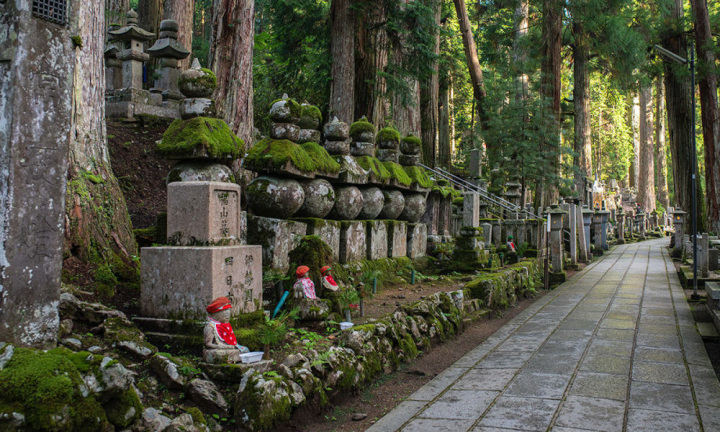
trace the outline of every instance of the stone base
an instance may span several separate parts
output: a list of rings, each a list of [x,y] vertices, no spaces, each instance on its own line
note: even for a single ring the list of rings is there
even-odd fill
[[[265,266],[283,273],[289,269],[289,252],[298,246],[301,240],[307,233],[307,225],[296,221],[269,218],[250,215],[248,217],[248,243],[261,245],[263,262]]]
[[[407,256],[413,259],[422,257],[426,255],[427,245],[427,225],[420,223],[415,224],[408,224],[407,231]]]
[[[306,235],[314,235],[320,237],[320,239],[328,245],[332,251],[334,260],[339,261],[341,245],[341,223],[337,221],[314,218],[296,218],[292,220],[305,224],[307,227]]]
[[[120,89],[122,90],[115,90],[112,95],[106,97],[106,116],[124,118],[135,121],[138,115],[150,115],[159,117],[176,119],[180,118],[179,102],[171,100],[163,101],[162,94],[152,93],[146,90]]]
[[[343,156],[336,156],[335,160],[341,165],[341,169],[337,178],[337,182],[351,184],[355,185],[366,184],[368,180],[368,172],[361,167],[352,156],[347,155]]]
[[[262,251],[260,246],[194,247],[167,247],[141,248],[141,292],[140,301],[142,315],[148,317],[182,319],[204,319],[207,315],[205,308],[213,299],[222,296],[231,297],[233,315],[252,312],[262,307]]]
[[[340,263],[356,262],[366,259],[366,230],[364,221],[341,221],[339,260]]]
[[[366,221],[366,241],[367,253],[366,255],[368,260],[375,260],[389,257],[388,256],[388,225],[386,221],[376,220]]]
[[[407,251],[408,247],[407,238],[408,227],[406,222],[396,221],[388,221],[388,257],[393,258],[407,256]]]
[[[217,381],[236,383],[240,383],[244,374],[249,370],[253,369],[261,373],[269,371],[272,366],[273,360],[262,360],[258,362],[247,364],[220,365],[214,364],[200,363],[200,367],[205,371],[210,378]]]

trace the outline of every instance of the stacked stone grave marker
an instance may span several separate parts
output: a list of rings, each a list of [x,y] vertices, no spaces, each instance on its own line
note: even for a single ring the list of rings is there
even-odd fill
[[[164,20],[160,23],[159,36],[155,43],[147,52],[150,56],[159,60],[159,74],[154,83],[154,87],[150,91],[156,93],[161,93],[164,101],[175,101],[183,99],[183,95],[179,92],[178,85],[178,81],[181,72],[180,67],[180,61],[188,57],[190,53],[182,44],[177,41],[178,29],[178,23],[173,20]]]
[[[232,133],[224,121],[211,116],[214,112],[214,103],[208,103],[203,110],[184,111],[183,118],[172,123],[158,144],[158,151],[168,158],[178,160],[168,177],[168,209],[167,222],[168,246],[141,248],[142,268],[141,310],[144,317],[166,319],[183,319],[200,320],[206,317],[205,306],[217,297],[224,296],[230,298],[233,305],[233,316],[262,309],[262,247],[245,245],[246,231],[245,216],[240,207],[241,187],[230,181],[227,167],[222,164],[237,158],[244,153],[244,143]],[[181,75],[179,90],[190,99],[207,99],[214,91],[215,81],[211,72],[195,66]],[[191,100],[187,106],[204,105]]]

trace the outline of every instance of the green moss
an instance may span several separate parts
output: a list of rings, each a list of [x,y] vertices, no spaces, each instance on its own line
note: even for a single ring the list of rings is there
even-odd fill
[[[318,144],[313,142],[309,142],[301,145],[302,148],[315,163],[315,170],[327,173],[338,174],[342,166],[327,152],[327,150]]]
[[[415,146],[421,146],[421,139],[410,134],[408,135],[402,139],[403,142],[411,144]]]
[[[196,425],[207,425],[207,421],[202,413],[198,408],[194,407],[186,408],[186,412],[192,416],[193,420],[193,424]]]
[[[115,289],[118,284],[118,280],[109,265],[105,264],[97,268],[94,273],[94,291],[104,298],[111,298],[115,293]]]
[[[320,109],[316,106],[312,105],[301,105],[301,118],[308,118],[317,122],[321,122],[322,116]]]
[[[400,342],[400,346],[406,356],[406,360],[410,360],[416,358],[419,352],[415,343],[410,334],[406,334],[404,338]]]
[[[104,409],[110,423],[121,429],[129,427],[143,412],[143,406],[138,395],[133,387],[130,388],[118,397],[112,399],[111,401],[104,405]]]
[[[354,137],[358,134],[366,132],[370,132],[374,135],[376,133],[376,129],[374,125],[368,121],[365,117],[364,117],[359,120],[351,124],[349,131],[350,136]]]
[[[388,161],[382,163],[385,168],[390,172],[391,178],[395,180],[399,183],[406,186],[411,186],[412,181],[402,166],[394,162]]]
[[[412,182],[412,184],[416,184],[424,188],[429,188],[433,186],[433,180],[429,176],[426,169],[418,166],[409,166],[404,168]]]
[[[72,36],[71,39],[74,48],[78,48],[83,49],[84,47],[82,37],[78,35],[74,35],[76,36]]]
[[[95,185],[104,184],[105,182],[103,178],[99,176],[87,171],[83,171],[82,174],[83,177]]]
[[[211,70],[206,68],[200,69],[205,73],[201,76],[197,77],[190,77],[181,75],[178,81],[178,86],[181,87],[187,83],[191,83],[197,86],[214,90],[217,86],[217,79],[215,74]]]
[[[4,412],[13,411],[21,413],[25,416],[27,430],[52,431],[60,429],[60,422],[67,421],[67,425],[62,430],[87,431],[105,430],[108,426],[107,417],[99,403],[93,397],[83,397],[81,389],[84,383],[76,364],[79,360],[71,356],[71,351],[64,348],[53,349],[45,352],[22,348],[16,348],[12,358],[0,373],[0,404]],[[94,356],[84,353],[87,357],[94,361]]]
[[[248,313],[244,313],[234,316],[229,320],[234,329],[245,328],[249,328],[254,327],[265,322],[265,316],[263,310],[258,310]]]
[[[165,157],[201,157],[206,155],[215,159],[236,159],[242,156],[245,150],[244,142],[234,134],[223,120],[205,117],[198,117],[187,120],[177,119],[169,126],[157,148],[158,152]]]
[[[291,276],[293,282],[295,279],[295,270],[297,266],[304,265],[310,267],[310,278],[316,281],[320,281],[320,270],[324,265],[333,265],[333,253],[330,247],[319,237],[315,235],[310,235],[302,238],[300,244],[288,254],[291,265],[288,271],[288,276]]]
[[[361,167],[366,170],[370,170],[374,175],[377,180],[381,181],[385,181],[391,179],[391,173],[377,158],[369,156],[364,156],[360,157],[357,157],[356,160]]]
[[[290,116],[295,119],[299,119],[303,113],[303,109],[302,105],[292,98],[286,99],[276,99],[270,104],[271,108],[276,102],[286,101],[286,105],[290,111]]]
[[[391,142],[400,143],[400,135],[398,131],[391,127],[387,127],[380,130],[377,135],[376,142]]]
[[[462,206],[464,203],[464,198],[462,197],[457,197],[452,200],[452,205],[458,206]]]
[[[310,173],[315,171],[317,167],[315,162],[305,150],[303,147],[288,140],[275,140],[267,138],[255,144],[246,157],[244,163],[247,168],[257,171],[275,171],[283,169],[289,162],[301,172]]]

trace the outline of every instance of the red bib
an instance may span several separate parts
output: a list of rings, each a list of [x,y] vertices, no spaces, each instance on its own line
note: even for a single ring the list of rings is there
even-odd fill
[[[238,343],[237,342],[231,323],[222,323],[216,320],[210,319],[214,326],[216,334],[218,338],[227,344],[234,346]]]

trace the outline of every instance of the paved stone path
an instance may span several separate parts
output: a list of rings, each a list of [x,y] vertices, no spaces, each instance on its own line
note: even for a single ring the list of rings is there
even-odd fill
[[[368,430],[372,432],[389,431],[549,431],[720,431],[720,388],[666,249],[667,239],[661,239],[616,247],[611,252],[529,307],[485,341],[408,398]]]

